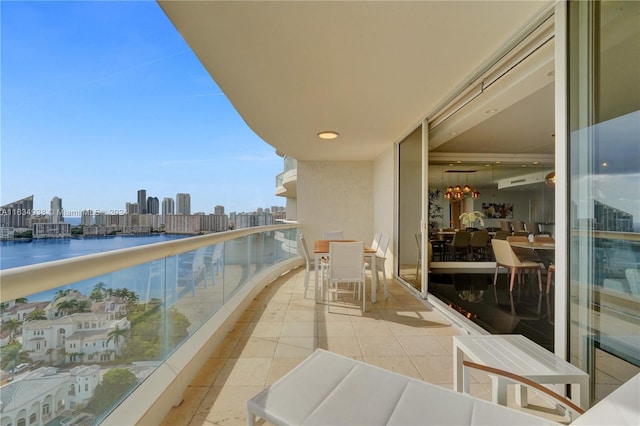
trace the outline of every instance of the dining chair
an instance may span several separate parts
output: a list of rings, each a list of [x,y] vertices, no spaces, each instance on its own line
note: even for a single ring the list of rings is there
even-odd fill
[[[500,220],[499,222],[500,224],[501,230],[506,231],[507,231],[510,233],[512,232],[512,228],[511,221],[504,220]]]
[[[496,261],[496,267],[493,284],[496,286],[499,268],[503,267],[507,269],[510,276],[509,291],[512,291],[516,275],[524,271],[537,271],[539,291],[542,292],[541,266],[539,263],[526,260],[520,260],[513,250],[509,242],[505,240],[498,240],[494,239],[491,241]],[[521,282],[523,276],[519,275],[519,281]]]
[[[382,272],[385,299],[388,298],[388,291],[386,275],[385,266],[386,258],[386,254],[390,241],[390,237],[385,235],[381,235],[378,246],[376,248],[376,274]],[[370,270],[372,265],[369,264],[369,262],[365,262],[365,267]],[[378,285],[381,281],[378,279]]]
[[[525,223],[526,229],[530,234],[536,235],[540,233],[540,226],[538,222],[532,221],[528,221]]]
[[[498,230],[493,238],[494,239],[506,240],[507,237],[512,235],[510,231],[500,230]]]
[[[362,299],[362,312],[365,312],[366,304],[365,265],[363,261],[364,246],[364,242],[361,241],[357,242],[330,242],[329,247],[329,256],[330,260],[327,269],[327,290],[329,294],[327,296],[328,311],[329,313],[332,299],[331,294],[337,299],[340,291],[339,286],[340,283],[354,283],[353,294],[354,298],[358,297]]]
[[[307,245],[306,240],[303,234],[299,234],[299,240],[306,263],[305,268],[304,297],[305,299],[306,297],[309,284],[310,273],[315,271],[315,263],[314,259],[311,255]],[[318,272],[320,273],[321,285],[316,283],[315,291],[316,301],[319,291],[322,295],[323,288],[325,267],[326,267],[326,259],[321,262],[320,267]]]
[[[529,232],[525,230],[520,230],[518,231],[514,231],[513,235],[516,236],[522,236],[527,237],[529,234]]]
[[[469,244],[471,237],[471,233],[464,231],[457,231],[454,235],[453,240],[449,243],[446,244],[448,254],[450,260],[457,260],[465,257],[468,252]]]
[[[372,241],[371,248],[377,250],[378,246],[380,241],[381,235],[380,233],[376,233],[375,235],[374,233],[374,237]]]
[[[469,244],[469,249],[472,261],[480,261],[486,259],[486,251],[489,240],[489,234],[487,230],[479,230],[472,233]]]
[[[525,224],[523,221],[519,220],[514,220],[512,223],[512,227],[514,232],[521,231],[525,231]]]
[[[325,240],[343,240],[343,231],[341,230],[334,230],[330,231],[323,231],[322,235],[322,239]]]

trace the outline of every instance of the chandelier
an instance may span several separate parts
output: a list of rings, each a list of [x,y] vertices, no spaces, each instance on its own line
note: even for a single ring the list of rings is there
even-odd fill
[[[445,173],[456,173],[456,185],[454,186],[451,185],[451,175],[449,175],[449,185],[444,192],[444,198],[450,200],[461,200],[465,198],[465,196],[469,196],[473,199],[477,199],[480,197],[480,193],[477,188],[473,189],[470,185],[469,187],[467,180],[465,180],[465,185],[461,186],[458,182],[458,173],[475,173],[475,170],[464,170],[462,171],[448,171]]]

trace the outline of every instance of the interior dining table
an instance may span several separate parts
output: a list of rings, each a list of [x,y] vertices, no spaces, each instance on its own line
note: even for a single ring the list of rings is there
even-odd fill
[[[530,249],[536,252],[540,258],[546,269],[554,262],[555,254],[555,243],[551,242],[510,242],[510,246],[521,248]]]
[[[319,289],[323,301],[324,299],[324,290],[322,286],[318,286],[319,280],[318,274],[323,258],[329,258],[329,250],[331,242],[356,242],[356,240],[317,240],[314,242],[315,278],[315,298],[316,304],[319,300]],[[377,301],[376,292],[378,281],[376,265],[376,249],[365,246],[363,257],[366,258],[371,268],[371,300],[374,304]]]

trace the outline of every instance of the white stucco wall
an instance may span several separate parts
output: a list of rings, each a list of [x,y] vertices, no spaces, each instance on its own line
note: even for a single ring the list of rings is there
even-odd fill
[[[298,221],[302,226],[302,232],[310,245],[317,239],[321,238],[322,230],[343,230],[345,239],[361,240],[369,243],[373,240],[374,196],[373,162],[320,162],[298,161],[297,202]]]

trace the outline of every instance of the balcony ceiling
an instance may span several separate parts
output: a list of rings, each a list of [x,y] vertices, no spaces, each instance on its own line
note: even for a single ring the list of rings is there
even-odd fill
[[[279,152],[300,160],[331,161],[372,160],[413,129],[426,115],[431,113],[467,79],[547,5],[548,1],[514,1],[330,2],[314,1],[272,2],[190,1],[160,0],[159,4],[233,105],[252,129]],[[510,134],[499,140],[493,140],[495,147],[486,152],[504,152],[505,146],[512,152],[550,152],[544,142],[527,141],[527,147],[519,148]],[[528,116],[514,112],[505,117],[513,128],[526,135],[540,128],[539,123],[532,123]],[[475,151],[473,134],[468,132],[451,149]],[[317,138],[317,132],[333,129],[341,134],[336,141],[323,141]],[[502,126],[496,114],[493,122],[478,129],[483,132]],[[522,106],[540,111],[539,106],[524,102]],[[548,140],[548,128],[553,129],[553,121],[544,129]],[[450,151],[441,145],[438,150]]]

